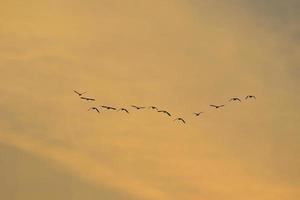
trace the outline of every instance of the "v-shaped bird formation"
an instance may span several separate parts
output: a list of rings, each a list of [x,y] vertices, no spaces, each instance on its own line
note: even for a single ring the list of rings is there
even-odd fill
[[[88,111],[93,111],[99,114],[101,113],[101,109],[103,109],[115,111],[120,111],[128,114],[131,113],[128,108],[120,107],[122,108],[117,108],[110,106],[104,105],[100,105],[102,106],[96,107],[94,106],[89,108]],[[170,111],[160,109],[156,106],[143,106],[131,105],[130,107],[136,111],[148,108],[150,110],[154,110],[158,113],[160,113],[164,114],[168,117],[172,117],[173,116]],[[82,96],[88,92],[79,92],[75,90],[73,90],[75,94],[77,94],[80,98],[81,99],[87,101],[96,101],[96,99],[91,97],[86,96]],[[184,124],[186,124],[186,120],[184,118],[180,117],[176,117],[176,118],[172,120],[175,122],[180,122]],[[233,97],[228,100],[230,102],[238,102],[238,103],[242,101],[241,98],[237,97]],[[212,107],[216,109],[220,109],[226,105],[224,104],[219,105],[211,104],[208,106]],[[249,100],[256,100],[256,96],[252,95],[247,95],[244,99],[248,101]],[[199,117],[199,116],[204,114],[204,112],[200,111],[202,112],[196,112],[192,113],[195,117]]]

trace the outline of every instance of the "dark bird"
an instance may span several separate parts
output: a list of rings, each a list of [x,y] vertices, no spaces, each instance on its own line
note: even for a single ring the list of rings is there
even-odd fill
[[[105,108],[109,110],[118,110],[116,108],[108,106],[102,106],[100,107]]]
[[[89,101],[95,101],[95,99],[94,98],[82,97],[81,98],[81,99]]]
[[[98,108],[96,107],[92,107],[88,109],[88,111],[93,110],[97,111],[100,115],[100,112]]]
[[[168,111],[163,110],[159,110],[156,112],[159,112],[167,114],[168,116],[172,116],[171,115]]]
[[[144,109],[146,107],[141,107],[133,105],[131,105],[131,107],[136,108],[137,110],[141,109]]]
[[[81,96],[87,92],[85,92],[81,93],[75,90],[73,90],[77,95]]]
[[[237,101],[241,102],[241,99],[236,97],[231,98],[229,101]]]
[[[129,113],[129,111],[128,110],[124,108],[121,108],[117,111],[123,111],[127,113],[128,115]]]
[[[181,121],[184,123],[186,123],[186,121],[182,118],[177,118],[173,121],[178,121],[176,120]]]
[[[215,109],[225,106],[223,105],[209,105],[211,106],[217,108]]]
[[[149,109],[158,110],[158,108],[154,106],[150,106]]]
[[[198,113],[194,113],[196,117],[197,116],[198,116],[204,112],[200,112]]]
[[[251,98],[256,99],[256,96],[252,95],[249,95],[244,98],[246,99]]]

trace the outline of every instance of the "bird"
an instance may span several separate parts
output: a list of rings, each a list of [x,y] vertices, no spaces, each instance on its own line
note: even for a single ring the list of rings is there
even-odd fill
[[[155,106],[150,106],[149,109],[157,110],[159,109]]]
[[[184,122],[182,123],[186,123],[186,121],[182,118],[178,117],[180,118],[177,118],[173,121],[177,121],[178,120]]]
[[[75,90],[72,90],[79,96],[81,96],[87,92],[83,92],[81,93]]]
[[[109,110],[116,110],[116,108],[108,106],[102,106],[100,107],[105,108]]]
[[[236,97],[231,98],[229,101],[237,101],[241,102],[241,99]]]
[[[95,99],[94,98],[82,97],[81,98],[81,99],[89,101],[95,101]]]
[[[87,110],[89,111],[90,110],[94,110],[98,112],[100,115],[100,112],[98,108],[96,107],[92,107]]]
[[[217,108],[215,109],[225,106],[223,105],[209,105],[211,106]]]
[[[168,116],[172,116],[171,115],[168,111],[163,110],[159,110],[156,112],[159,112],[167,114]]]
[[[131,107],[136,108],[137,110],[141,109],[144,109],[146,107],[141,107],[133,105],[131,105]]]
[[[128,115],[129,113],[129,111],[128,110],[124,108],[121,108],[117,111],[123,111],[127,113]]]
[[[245,99],[252,98],[256,99],[256,96],[252,95],[247,95],[245,98]]]
[[[197,116],[198,116],[204,112],[200,112],[198,113],[194,113],[196,117]]]

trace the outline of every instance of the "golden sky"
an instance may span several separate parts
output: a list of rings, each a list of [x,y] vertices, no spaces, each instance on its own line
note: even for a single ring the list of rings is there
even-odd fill
[[[183,199],[228,200],[298,200],[300,196],[300,136],[299,132],[300,34],[300,2],[296,0],[230,0],[226,1],[206,0],[56,0],[30,0],[26,1],[0,0],[0,72],[1,76],[0,93],[0,198],[14,200],[57,199],[93,200],[104,198],[110,200],[179,200]],[[168,110],[176,117],[184,117],[188,124],[182,125],[163,115],[149,111],[132,112],[128,114],[103,111],[100,115],[86,111],[90,106],[107,105],[127,107],[132,104],[149,106],[154,105]],[[73,93],[73,89],[87,91],[87,95],[98,99],[95,103],[83,102]],[[235,96],[243,98],[249,94],[257,95],[257,101],[228,102],[229,98]],[[225,107],[219,110],[212,109],[207,105],[225,103]],[[204,115],[196,119],[191,113],[204,110]]]

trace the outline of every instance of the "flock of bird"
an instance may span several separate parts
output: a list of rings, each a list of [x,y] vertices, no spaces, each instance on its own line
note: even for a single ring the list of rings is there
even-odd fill
[[[124,112],[128,114],[130,113],[128,109],[126,108],[117,108],[109,106],[103,105],[102,105],[99,107],[91,107],[87,110],[89,111],[91,110],[96,112],[99,114],[100,114],[100,107],[103,108],[104,109],[118,111]],[[159,113],[161,113],[165,114],[170,117],[172,116],[171,113],[165,110],[161,110],[157,108],[159,107],[154,106],[144,107],[146,106],[141,106],[131,105],[131,107],[137,110],[146,109],[150,109],[155,110]],[[85,92],[79,92],[75,90],[74,91],[82,100],[91,101],[97,101],[95,100],[97,99],[84,96],[83,95],[87,93]],[[229,99],[230,103],[231,101],[233,102],[238,101],[236,102],[241,102],[241,99],[237,97],[234,97]],[[210,104],[209,106],[213,107],[217,109],[221,108],[225,106],[225,104],[219,105]],[[172,121],[180,121],[185,124],[187,122],[181,117],[177,117],[179,118],[176,118]],[[245,98],[245,100],[252,99],[256,99],[256,96],[252,95],[247,95]],[[197,117],[204,113],[205,112],[194,112],[196,113],[192,113]]]

